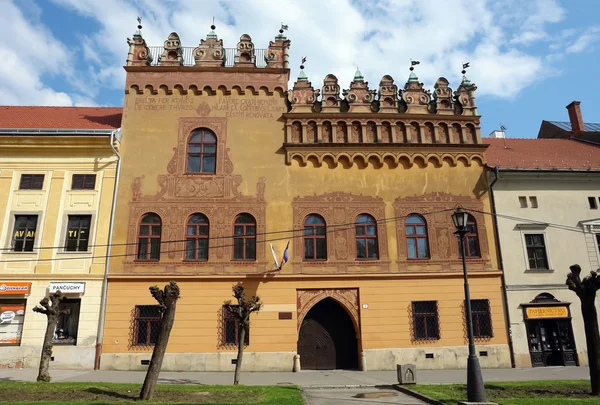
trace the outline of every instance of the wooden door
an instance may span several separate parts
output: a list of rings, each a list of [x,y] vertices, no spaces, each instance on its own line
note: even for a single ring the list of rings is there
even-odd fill
[[[334,341],[323,325],[313,318],[308,318],[303,321],[299,334],[298,351],[303,369],[321,370],[336,369],[336,353]]]

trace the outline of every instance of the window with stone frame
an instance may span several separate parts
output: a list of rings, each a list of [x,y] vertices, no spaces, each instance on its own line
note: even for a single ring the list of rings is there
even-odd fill
[[[306,217],[304,221],[303,235],[304,255],[304,261],[310,261],[327,260],[327,247],[326,224],[324,218],[316,214],[311,214]]]
[[[209,245],[209,219],[203,214],[197,213],[194,214],[188,219],[186,227],[186,248],[185,259],[188,261],[208,261]]]
[[[533,270],[540,269],[549,269],[546,250],[544,234],[525,234],[525,241],[528,258],[529,269]]]
[[[44,174],[22,174],[20,178],[19,187],[20,190],[42,190],[45,176]]]
[[[234,233],[233,240],[233,260],[243,260],[252,261],[256,260],[256,227],[257,227],[255,218],[251,215],[247,213],[243,213],[236,216],[233,228]]]
[[[67,228],[65,246],[65,251],[87,251],[89,242],[91,222],[91,215],[68,215]]]
[[[412,308],[413,332],[413,340],[440,340],[439,318],[438,307],[437,301],[412,301]]]
[[[467,232],[464,236],[464,240],[463,247],[465,254],[465,258],[477,258],[481,257],[478,234],[477,224],[474,217],[469,213],[466,228]],[[460,239],[458,240],[459,246],[459,257],[461,257],[460,243]]]
[[[159,305],[136,305],[134,310],[133,341],[133,346],[148,346],[155,345],[158,339],[162,314],[161,310]]]
[[[205,128],[201,128],[194,131],[190,136],[187,146],[187,173],[214,174],[216,170],[216,160],[217,140],[216,135],[210,130]]]
[[[421,215],[415,214],[411,214],[406,218],[405,225],[405,230],[408,253],[408,259],[429,259],[429,247],[427,227],[426,221]]]
[[[493,337],[493,332],[491,316],[490,302],[486,299],[471,299],[471,307],[473,327],[473,336],[476,338],[489,338]]]
[[[138,235],[137,254],[136,256],[138,261],[157,261],[160,259],[161,241],[161,230],[162,226],[160,217],[156,214],[152,213],[148,213],[143,215],[138,226]]]
[[[94,190],[96,182],[96,174],[73,174],[72,177],[71,190]]]
[[[379,258],[377,228],[377,223],[371,215],[366,214],[362,214],[357,217],[355,225],[356,256],[358,260],[375,260]]]
[[[12,235],[12,250],[16,252],[31,252],[34,250],[34,246],[37,228],[38,215],[15,215],[14,229]]]
[[[227,311],[226,306],[222,306],[222,345],[233,345],[237,346],[239,341],[239,319],[238,319]],[[249,341],[250,331],[248,324],[246,330],[244,341],[244,345],[247,346],[249,345]]]

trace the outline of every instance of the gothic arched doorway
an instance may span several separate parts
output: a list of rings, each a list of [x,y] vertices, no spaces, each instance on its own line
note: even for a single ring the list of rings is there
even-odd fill
[[[358,369],[358,346],[355,328],[352,319],[341,305],[331,298],[326,298],[313,306],[305,316],[300,327],[298,341],[298,350],[302,369],[319,370],[342,369]]]

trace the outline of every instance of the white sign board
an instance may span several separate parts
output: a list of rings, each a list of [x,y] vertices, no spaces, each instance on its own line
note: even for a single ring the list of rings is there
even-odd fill
[[[83,294],[85,290],[85,282],[51,282],[49,288],[49,293],[52,294],[60,291],[65,294]]]

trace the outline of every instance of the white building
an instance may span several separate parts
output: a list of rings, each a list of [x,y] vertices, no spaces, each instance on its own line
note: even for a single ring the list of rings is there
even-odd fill
[[[488,139],[484,141],[490,145],[486,153],[496,217],[501,259],[503,266],[514,363],[516,367],[571,365],[587,365],[586,341],[579,299],[574,292],[569,291],[565,284],[569,266],[576,263],[581,266],[585,275],[600,266],[600,148],[592,144],[572,139]]]

